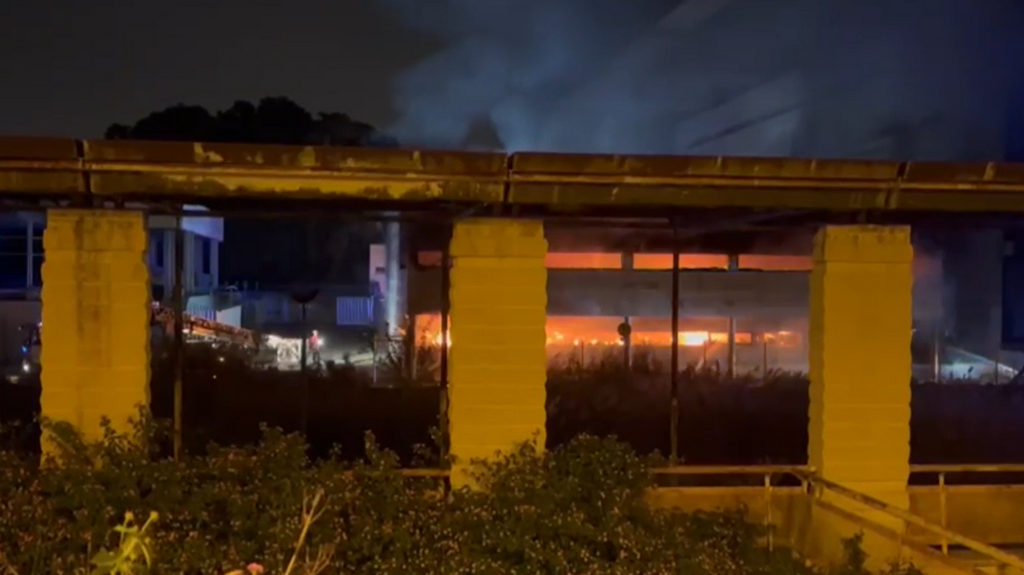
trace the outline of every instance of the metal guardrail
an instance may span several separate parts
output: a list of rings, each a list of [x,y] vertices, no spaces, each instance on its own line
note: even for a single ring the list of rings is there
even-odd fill
[[[654,474],[668,476],[731,475],[763,475],[764,482],[766,510],[764,523],[768,531],[768,544],[770,549],[774,544],[771,535],[773,490],[772,479],[776,476],[791,475],[800,479],[805,492],[808,485],[816,482],[827,487],[836,486],[835,491],[871,507],[881,510],[938,535],[941,541],[941,553],[948,556],[950,542],[956,543],[1008,565],[1024,570],[1024,560],[993,547],[948,530],[948,496],[946,475],[952,473],[1024,473],[1024,464],[918,464],[910,466],[910,474],[935,473],[938,477],[938,488],[940,524],[935,525],[906,511],[898,509],[868,496],[816,476],[811,466],[765,465],[745,466],[673,466],[653,470]]]
[[[682,476],[705,475],[765,475],[770,476],[790,474],[797,475],[814,471],[811,467],[804,465],[764,465],[714,466],[680,465],[655,468],[651,471],[656,475],[670,475]]]
[[[772,525],[774,521],[772,509],[774,490],[772,481],[774,477],[789,475],[799,477],[803,483],[803,476],[813,473],[813,468],[806,466],[778,465],[730,466],[688,466],[684,465],[658,468],[651,471],[656,475],[669,476],[743,475],[761,475],[763,479],[765,510],[764,524],[766,535],[766,543],[769,550],[774,550],[774,536]]]
[[[807,476],[806,479],[810,485],[825,489],[900,520],[931,532],[943,538],[944,541],[952,541],[980,554],[995,560],[1004,565],[1024,571],[1024,559],[987,544],[972,539],[930,522],[909,512],[857,491],[843,486],[837,483],[815,476]],[[944,549],[944,554],[948,554],[948,549]]]
[[[950,473],[1024,473],[1024,464],[912,464],[910,468],[911,473],[935,473],[941,476]]]
[[[684,465],[660,467],[652,470],[653,475],[666,477],[730,475],[762,476],[766,511],[764,520],[767,536],[767,544],[770,550],[774,548],[772,503],[774,494],[774,478],[788,475],[800,479],[803,493],[809,493],[812,486],[820,487],[930,532],[940,537],[942,554],[948,556],[950,542],[958,544],[1001,563],[1024,571],[1024,559],[952,531],[948,527],[946,475],[950,473],[1024,473],[1024,464],[919,464],[910,466],[910,474],[933,473],[938,475],[940,524],[936,524],[870,496],[815,475],[813,467],[804,465],[759,465],[717,466]],[[401,474],[406,477],[449,478],[450,470],[433,468],[425,469],[402,469]]]
[[[947,474],[954,473],[1024,473],[1024,464],[918,464],[909,466],[911,474],[927,473],[937,475],[938,481],[940,525],[943,529],[948,528],[948,509]],[[942,535],[940,546],[942,553],[948,556],[949,548],[949,539]]]

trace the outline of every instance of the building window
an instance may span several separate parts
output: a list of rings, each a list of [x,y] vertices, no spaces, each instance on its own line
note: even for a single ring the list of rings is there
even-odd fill
[[[203,238],[199,238],[201,249],[201,273],[209,276],[212,272],[212,240],[207,238]]]

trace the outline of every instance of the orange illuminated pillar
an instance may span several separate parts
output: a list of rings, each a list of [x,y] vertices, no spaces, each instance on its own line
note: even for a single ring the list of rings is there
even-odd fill
[[[451,452],[459,461],[452,473],[452,484],[468,484],[465,465],[471,459],[492,457],[497,450],[509,450],[518,443],[536,438],[543,449],[546,417],[546,294],[547,273],[545,263],[547,247],[542,221],[494,219],[470,219],[457,222],[454,227],[450,250],[452,260],[450,292],[451,337],[448,417]]]
[[[827,226],[816,235],[810,291],[810,365],[809,464],[823,477],[905,510],[909,508],[907,488],[910,455],[911,361],[913,254],[909,227],[849,226]],[[839,551],[839,540],[860,531],[859,523],[822,508],[814,517],[814,531],[826,537],[834,557]],[[897,537],[905,526],[890,517],[837,496],[826,499],[829,504],[880,525]],[[890,545],[895,541],[866,537],[864,546],[875,561],[886,561],[899,549]]]
[[[90,440],[99,438],[101,418],[109,418],[115,429],[123,431],[140,406],[148,406],[150,365],[150,282],[146,259],[148,239],[145,217],[142,212],[52,209],[47,212],[47,225],[44,235],[45,261],[42,268],[42,317],[45,328],[42,343],[42,387],[41,404],[43,417],[75,424]]]

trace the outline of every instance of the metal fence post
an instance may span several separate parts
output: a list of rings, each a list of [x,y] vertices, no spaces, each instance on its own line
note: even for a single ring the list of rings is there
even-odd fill
[[[671,396],[670,403],[670,465],[677,465],[679,453],[678,447],[679,404],[678,399],[679,355],[679,253],[678,230],[674,219],[672,225],[672,241],[671,302],[671,363],[670,392]]]

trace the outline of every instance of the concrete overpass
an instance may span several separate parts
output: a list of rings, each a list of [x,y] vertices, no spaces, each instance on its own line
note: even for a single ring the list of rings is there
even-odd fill
[[[817,210],[831,212],[939,212],[1024,213],[1024,165],[985,162],[952,163],[822,160],[762,158],[473,153],[316,147],[259,146],[234,144],[171,143],[22,138],[0,138],[0,191],[6,198],[24,201],[57,200],[85,205],[152,200],[198,203],[214,209],[243,202],[348,201],[383,210],[448,204],[493,209],[497,212],[530,211],[589,213],[612,210],[620,215],[632,212],[673,209]]]
[[[881,562],[906,551],[914,534],[907,526],[931,525],[908,486],[913,253],[908,224],[928,213],[1016,214],[1024,210],[1024,167],[1004,164],[948,164],[757,159],[473,154],[261,146],[0,139],[0,196],[12,206],[34,205],[47,208],[42,301],[47,341],[42,354],[42,415],[78,425],[87,434],[98,434],[101,416],[122,427],[148,397],[150,304],[145,213],[116,208],[132,202],[201,203],[218,213],[253,203],[266,206],[303,203],[324,210],[443,210],[452,221],[450,295],[453,349],[450,360],[447,419],[451,450],[463,460],[488,456],[545,430],[547,243],[541,214],[645,214],[657,221],[690,215],[697,223],[722,210],[742,213],[805,210],[824,223],[814,239],[814,261],[808,284],[811,380],[808,435],[811,495],[801,490],[787,525],[812,539],[804,553],[826,562],[839,548],[838,539],[872,525],[865,547]],[[1024,570],[1024,562],[974,539],[939,528],[928,532],[970,547],[1005,566]],[[881,224],[838,225],[834,214],[855,215]],[[454,466],[452,482],[466,484],[465,466]],[[1018,500],[1007,495],[991,505],[1002,511]],[[950,569],[972,573],[972,564]]]

